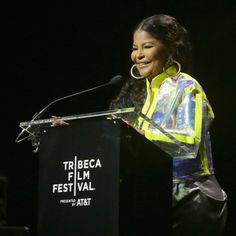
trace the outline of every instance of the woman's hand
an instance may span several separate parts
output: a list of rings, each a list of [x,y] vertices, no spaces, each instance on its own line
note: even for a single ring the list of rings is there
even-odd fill
[[[57,119],[59,120],[57,120],[53,121],[51,125],[51,127],[61,126],[65,126],[70,124],[62,120]],[[58,118],[55,116],[51,116],[51,118]]]

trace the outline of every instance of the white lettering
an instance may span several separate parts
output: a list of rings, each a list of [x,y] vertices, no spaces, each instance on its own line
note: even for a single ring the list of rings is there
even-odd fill
[[[72,172],[68,172],[68,181],[69,181],[73,178],[73,174],[75,173]]]
[[[74,162],[72,161],[65,161],[63,162],[64,166],[64,170],[73,170]]]
[[[75,169],[73,168],[74,164],[74,162],[73,161],[69,161],[69,165],[68,169],[71,170]]]
[[[53,193],[57,193],[68,192],[72,192],[72,189],[73,183],[67,183],[63,184],[53,184]]]
[[[77,207],[78,205],[81,206],[90,206],[91,200],[91,198],[80,198],[82,199],[78,199],[77,202]]]
[[[96,159],[88,159],[82,160],[78,160],[78,167],[76,168],[81,169],[96,168],[100,167],[100,168],[102,167],[100,159],[98,158],[99,159],[94,160]]]
[[[76,201],[76,199],[62,199],[61,198],[60,203],[72,203]]]
[[[82,174],[79,170],[77,174],[77,180],[91,179],[90,178],[90,171],[82,171]]]
[[[67,168],[68,162],[69,161],[65,161],[63,162],[64,166],[64,170],[67,170],[68,166]]]
[[[95,189],[94,187],[93,189],[91,182],[79,182],[81,183],[77,183],[78,190],[81,191],[94,191]]]

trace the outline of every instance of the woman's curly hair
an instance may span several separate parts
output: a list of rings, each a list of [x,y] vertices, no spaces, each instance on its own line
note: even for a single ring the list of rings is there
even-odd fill
[[[110,105],[110,109],[121,108],[127,108],[132,107],[139,108],[143,106],[146,96],[146,91],[145,80],[138,80],[138,81],[132,78],[128,78],[126,81],[117,97],[111,101]]]

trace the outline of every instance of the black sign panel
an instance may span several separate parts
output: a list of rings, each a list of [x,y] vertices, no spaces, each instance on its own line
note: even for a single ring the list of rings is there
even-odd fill
[[[118,199],[119,195],[118,191],[119,183],[119,151],[120,147],[119,132],[119,126],[112,121],[104,120],[99,122],[94,118],[89,120],[82,120],[77,124],[63,127],[49,128],[43,131],[41,138],[40,153],[39,180],[39,204],[38,227],[38,235],[49,236],[55,235],[60,236],[76,236],[81,235],[85,236],[98,235],[109,236],[114,235],[118,235]]]

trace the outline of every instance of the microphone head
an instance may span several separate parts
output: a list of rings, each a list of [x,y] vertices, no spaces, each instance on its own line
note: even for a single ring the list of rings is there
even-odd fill
[[[117,75],[113,77],[109,82],[110,85],[116,85],[122,83],[124,81],[124,77],[120,75]]]

